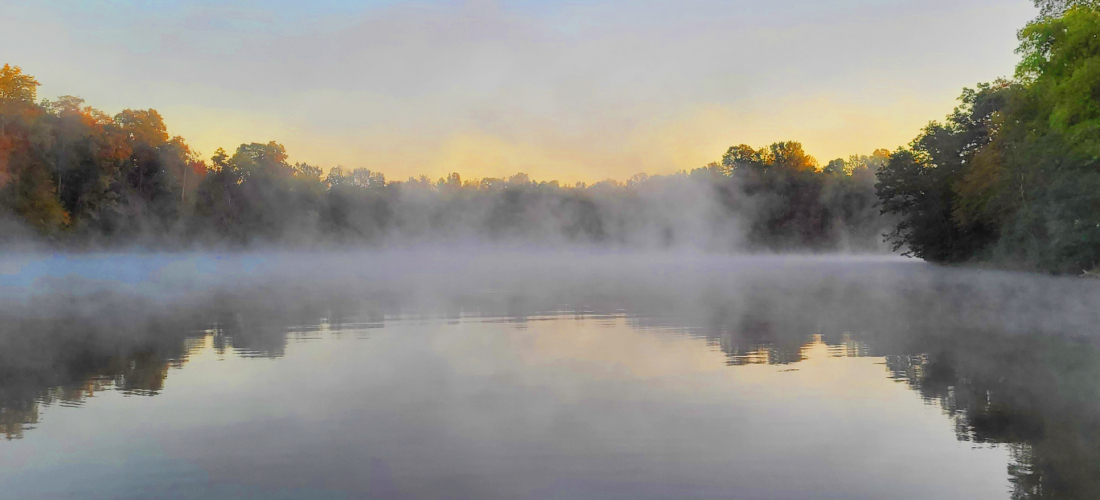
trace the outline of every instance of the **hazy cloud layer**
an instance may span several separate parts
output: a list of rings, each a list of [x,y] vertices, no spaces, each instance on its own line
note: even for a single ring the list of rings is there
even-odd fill
[[[590,180],[695,167],[717,158],[728,144],[796,139],[822,159],[901,145],[927,120],[946,114],[961,87],[1012,72],[1015,29],[1035,14],[1029,1],[810,1],[560,2],[252,2],[71,2],[55,0],[28,5],[0,0],[0,28],[17,40],[35,40],[0,50],[3,61],[21,65],[44,83],[41,95],[78,94],[111,112],[126,107],[154,107],[201,151],[272,139],[284,142],[296,160],[381,170],[394,178],[459,170],[469,176],[500,176],[523,170],[540,179]]]

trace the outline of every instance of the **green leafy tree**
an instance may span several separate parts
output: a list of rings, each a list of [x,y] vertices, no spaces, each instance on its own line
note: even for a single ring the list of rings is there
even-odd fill
[[[948,118],[946,123],[930,123],[908,149],[894,153],[887,164],[878,170],[876,187],[883,213],[899,218],[896,227],[888,236],[896,249],[906,249],[908,254],[934,262],[962,262],[976,257],[985,247],[997,238],[997,228],[976,222],[968,225],[958,225],[956,214],[959,204],[955,189],[968,173],[975,154],[991,143],[997,128],[996,116],[1005,103],[1000,93],[1005,88],[986,85],[976,90],[965,90],[961,98],[962,104]]]
[[[1041,16],[1046,17],[1059,17],[1072,8],[1076,7],[1089,8],[1097,8],[1100,4],[1097,0],[1033,0],[1036,7],[1040,9]]]

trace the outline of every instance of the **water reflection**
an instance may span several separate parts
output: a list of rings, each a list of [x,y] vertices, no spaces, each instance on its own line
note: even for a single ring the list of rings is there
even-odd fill
[[[575,362],[578,356],[609,359],[628,367],[632,379],[655,377],[657,360],[631,366],[629,338],[601,333],[627,324],[634,331],[701,339],[720,353],[727,371],[768,365],[783,373],[840,358],[871,358],[882,365],[881,377],[903,384],[948,418],[957,440],[983,446],[1004,446],[1012,460],[1007,466],[1012,498],[1100,498],[1100,356],[1093,333],[1078,327],[1091,319],[1072,312],[1040,324],[1014,322],[1004,289],[967,280],[924,281],[915,287],[902,286],[913,277],[906,271],[890,278],[842,277],[829,273],[766,286],[751,277],[723,287],[698,286],[693,294],[636,286],[628,292],[581,286],[543,290],[481,289],[448,294],[442,303],[411,305],[399,292],[298,287],[228,289],[182,301],[163,303],[126,296],[81,297],[81,307],[74,307],[72,297],[57,296],[33,309],[9,305],[0,315],[0,429],[8,441],[30,437],[53,406],[80,405],[107,390],[139,398],[171,393],[170,379],[202,351],[221,357],[277,359],[287,355],[288,344],[328,339],[370,338],[370,331],[400,330],[406,325],[493,325],[531,334],[507,341],[529,343],[518,351],[539,353],[540,359],[520,359],[522,366]],[[501,349],[499,338],[475,337],[483,342],[452,346],[444,336],[429,339],[461,353],[447,360],[472,364],[460,369],[479,374],[476,361]],[[1038,301],[1056,285],[1042,284],[1015,297],[1017,301]],[[536,326],[567,323],[570,346]],[[666,345],[669,358],[693,356]],[[670,373],[687,373],[677,365]]]
[[[904,381],[927,401],[937,403],[954,421],[959,441],[1010,444],[1014,461],[1009,468],[1014,489],[1012,498],[1097,498],[1100,494],[1100,368],[1100,356],[1093,340],[1035,335],[1007,337],[988,335],[969,335],[956,337],[939,336],[926,344],[926,354],[889,356],[886,361],[896,379]]]

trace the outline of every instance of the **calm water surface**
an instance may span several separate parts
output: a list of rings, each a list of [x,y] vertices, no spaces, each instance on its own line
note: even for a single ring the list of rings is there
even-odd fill
[[[733,262],[712,257],[688,266],[682,260],[628,261],[615,257],[580,266],[562,261],[504,265],[496,258],[462,264],[471,274],[421,267],[325,275],[312,268],[259,274],[272,278],[180,288],[174,277],[143,290],[78,278],[53,285],[39,281],[41,296],[7,300],[0,340],[0,498],[560,498],[917,499],[1095,498],[1100,489],[1100,355],[1095,346],[1094,283],[1001,273],[953,270],[893,261],[759,259]],[[271,269],[289,269],[279,257]]]

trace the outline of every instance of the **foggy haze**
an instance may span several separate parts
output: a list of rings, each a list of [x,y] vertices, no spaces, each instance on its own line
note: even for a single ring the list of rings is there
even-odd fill
[[[663,448],[689,446],[698,438],[673,422],[634,411],[629,395],[616,395],[626,381],[603,382],[577,367],[537,384],[531,362],[560,363],[615,354],[631,365],[625,377],[672,400],[658,384],[667,377],[680,388],[679,370],[695,369],[672,344],[634,360],[648,334],[704,340],[730,366],[766,364],[814,373],[814,349],[829,349],[829,356],[880,356],[881,369],[956,421],[959,440],[1006,444],[1023,451],[1010,455],[1010,478],[1019,490],[1038,480],[1054,491],[1087,492],[1100,487],[1066,463],[1093,460],[1093,442],[1077,438],[1098,411],[1080,371],[1100,367],[1096,328],[1100,321],[1100,297],[1094,280],[936,266],[895,256],[789,254],[736,256],[683,249],[658,252],[422,245],[373,251],[8,255],[0,257],[0,432],[16,440],[48,436],[59,407],[91,405],[74,411],[102,411],[110,390],[172,402],[181,382],[219,368],[192,360],[211,348],[222,359],[272,359],[315,375],[264,393],[296,401],[329,401],[309,412],[352,425],[368,414],[373,431],[352,434],[357,449],[314,442],[315,427],[304,433],[283,414],[248,417],[257,423],[205,444],[204,451],[234,445],[286,454],[279,440],[257,437],[283,426],[320,468],[333,472],[361,466],[340,457],[382,452],[385,460],[363,464],[371,475],[405,459],[420,464],[394,473],[415,485],[397,491],[343,472],[326,482],[367,498],[452,498],[456,485],[436,486],[430,479],[470,464],[451,453],[491,460],[495,453],[528,453],[517,434],[573,443],[566,451],[537,448],[565,489],[584,490],[583,472],[564,472],[581,456],[603,457],[619,434],[598,430],[606,418],[637,429],[661,429],[639,444],[678,432]],[[317,484],[321,473],[296,461],[295,474],[283,473],[266,456],[214,466],[219,458],[192,452],[226,484],[248,483],[265,489]],[[546,478],[547,469],[501,479],[502,464],[460,481],[473,498],[507,497]],[[515,350],[531,342],[556,351],[528,354],[516,377],[474,378],[459,369],[500,370],[501,344]],[[299,342],[350,342],[370,337],[376,340],[340,349],[357,355],[302,359]],[[329,400],[312,379],[351,376],[352,380],[323,391],[358,387],[374,398]],[[442,451],[420,457],[418,435],[451,431]],[[107,499],[97,482],[57,487]],[[220,403],[223,408],[238,408],[272,396],[251,395]],[[624,492],[634,483],[607,471],[596,474]],[[497,422],[491,434],[470,436],[471,422]],[[429,358],[408,358],[408,347],[428,340]],[[658,405],[654,410],[709,421],[707,415]],[[571,406],[565,401],[577,391],[592,393],[589,405]],[[235,376],[223,382],[229,388],[265,379]],[[854,402],[874,397],[860,384],[850,389]],[[710,480],[697,478],[679,494],[690,496]],[[234,497],[205,485],[205,497]],[[861,460],[874,449],[855,447],[852,459]],[[373,436],[412,433],[396,442]],[[410,412],[396,425],[389,411]],[[575,325],[596,328],[578,339]],[[179,492],[185,499],[198,495],[191,485]],[[214,426],[205,432],[220,436],[231,429]],[[705,455],[684,457],[709,467]],[[372,409],[346,409],[353,400]],[[689,407],[713,403],[687,398]],[[577,432],[589,437],[582,442],[570,441]],[[774,390],[768,398],[794,397]],[[795,418],[784,409],[773,418]],[[770,441],[761,450],[779,454]],[[865,487],[894,487],[872,482]]]
[[[1039,500],[1100,498],[1100,236],[1100,111],[1094,90],[1100,87],[1100,3],[1093,0],[1022,0],[1011,6],[988,0],[853,0],[749,2],[334,1],[0,2],[0,31],[27,43],[0,66],[0,500],[236,499],[514,500],[736,498],[750,500],[844,498]],[[957,107],[942,121],[926,122],[944,107],[958,94]]]
[[[288,146],[295,162],[369,168],[399,178],[425,174],[434,179],[455,171],[478,177],[503,177],[522,170],[540,179],[593,182],[607,178],[624,179],[636,173],[665,174],[701,166],[723,152],[731,140],[754,144],[789,138],[800,139],[823,160],[905,143],[930,118],[950,112],[959,87],[1012,73],[1016,28],[1037,12],[1027,1],[886,1],[676,2],[427,2],[421,3],[320,1],[298,6],[295,2],[69,2],[55,0],[36,2],[1,1],[0,29],[28,41],[11,62],[42,78],[44,96],[79,95],[108,110],[151,107],[161,111],[173,128],[207,157],[219,147],[278,139]],[[959,33],[966,33],[966,51],[955,45]]]

